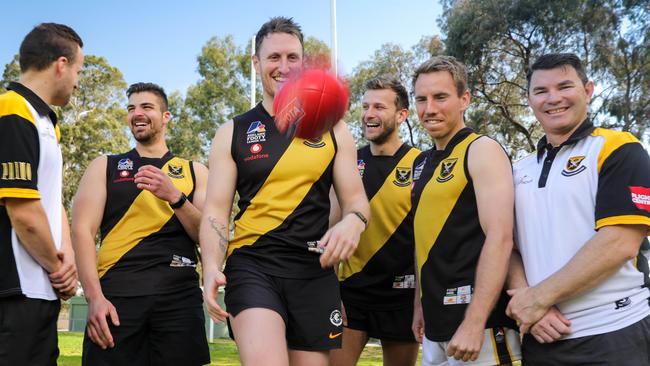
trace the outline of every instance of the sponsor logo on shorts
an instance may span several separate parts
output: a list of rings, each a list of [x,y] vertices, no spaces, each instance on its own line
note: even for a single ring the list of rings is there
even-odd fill
[[[631,194],[631,199],[638,209],[644,210],[650,212],[650,188],[643,187],[639,186],[631,186],[629,187]]]
[[[449,181],[454,177],[453,170],[457,162],[458,158],[451,158],[441,161],[441,167],[439,175],[436,179],[439,183],[443,183]]]
[[[409,167],[397,167],[395,173],[395,178],[393,181],[394,184],[399,187],[405,187],[410,185],[411,183],[411,168]]]
[[[318,138],[310,139],[303,141],[303,144],[309,147],[314,148],[321,148],[325,146],[326,145],[322,138],[323,137],[316,137]]]
[[[415,276],[413,274],[409,275],[395,276],[394,279],[392,287],[394,289],[408,289],[415,288]]]
[[[118,161],[117,169],[120,170],[132,170],[133,168],[133,161],[127,158],[125,158]]]
[[[266,141],[266,129],[264,124],[260,121],[255,121],[251,123],[248,129],[246,138],[247,144],[257,143]]]
[[[341,310],[335,309],[337,310],[333,310],[330,315],[330,321],[333,325],[337,327],[341,326],[342,322],[342,315],[340,311]]]
[[[181,165],[177,165],[169,164],[168,167],[168,176],[175,179],[179,179],[184,178],[183,172],[183,168]]]
[[[329,335],[329,339],[334,339],[342,335],[342,332],[334,333],[330,332]]]
[[[360,159],[358,160],[357,161],[357,168],[361,177],[363,177],[365,169],[365,164],[364,160]]]
[[[628,306],[631,305],[632,302],[630,298],[629,297],[625,297],[625,298],[615,301],[615,310],[617,310]]]
[[[562,170],[561,175],[568,177],[576,175],[587,169],[585,165],[580,165],[585,158],[585,156],[575,156],[569,158],[564,169]]]

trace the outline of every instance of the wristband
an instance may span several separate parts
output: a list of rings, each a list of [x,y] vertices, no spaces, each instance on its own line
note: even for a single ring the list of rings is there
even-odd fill
[[[361,212],[357,211],[354,211],[350,213],[353,214],[363,222],[365,226],[366,229],[368,225],[368,221],[367,219]]]
[[[182,192],[181,191],[181,196],[177,202],[169,204],[172,209],[176,209],[180,208],[184,205],[187,200],[187,196]]]

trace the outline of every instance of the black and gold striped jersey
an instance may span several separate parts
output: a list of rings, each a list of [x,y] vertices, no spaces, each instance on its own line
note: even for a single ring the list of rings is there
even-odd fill
[[[473,183],[467,168],[467,154],[470,144],[480,137],[469,128],[464,128],[453,137],[444,150],[431,149],[421,154],[414,162],[413,175],[413,201],[416,256],[421,287],[421,295],[426,337],[433,341],[449,341],[464,318],[465,311],[473,296],[476,269],[485,238],[480,222]],[[486,328],[506,326],[514,329],[514,322],[504,314],[508,298],[504,290],[486,324]]]
[[[125,154],[107,156],[107,190],[106,203],[100,228],[102,240],[98,255],[98,270],[103,293],[114,296],[138,296],[172,292],[186,288],[198,286],[196,245],[187,233],[167,202],[159,199],[147,190],[139,190],[134,182],[134,175],[142,165],[152,165],[159,168],[169,176],[173,184],[191,200],[195,190],[195,178],[192,162],[173,156],[169,151],[161,158],[151,158],[141,157],[134,149]]]
[[[370,205],[372,219],[360,239],[357,249],[352,257],[341,263],[338,274],[341,286],[341,294],[343,302],[374,309],[394,309],[413,306],[415,277],[414,266],[414,244],[412,218],[409,214],[411,207],[411,171],[413,162],[420,151],[403,143],[393,156],[373,156],[369,146],[358,149],[357,164]]]
[[[337,149],[333,131],[325,133],[322,138],[307,140],[295,137],[291,139],[282,136],[275,126],[273,119],[260,103],[253,109],[234,118],[231,153],[237,167],[237,177],[236,188],[239,195],[238,207],[239,211],[234,220],[235,232],[228,249],[227,266],[240,266],[253,267],[263,272],[280,277],[295,278],[316,277],[332,271],[322,269],[319,263],[319,255],[308,250],[316,245],[327,229],[330,206],[329,193],[332,184],[334,159]]]

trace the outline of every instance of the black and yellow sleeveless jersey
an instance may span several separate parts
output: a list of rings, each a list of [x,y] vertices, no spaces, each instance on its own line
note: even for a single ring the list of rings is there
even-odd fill
[[[467,151],[472,142],[481,136],[476,134],[469,128],[464,128],[455,135],[444,150],[430,149],[416,158],[413,170],[413,203],[416,256],[421,287],[421,295],[426,337],[433,341],[449,341],[464,318],[464,313],[473,295],[476,268],[485,239],[479,220],[474,188],[467,166]],[[486,324],[486,328],[505,326],[515,329],[513,321],[504,314],[508,298],[504,290]]]
[[[412,218],[409,214],[411,207],[411,172],[413,161],[421,152],[417,149],[404,144],[391,156],[373,156],[368,145],[358,150],[357,164],[370,205],[372,219],[368,227],[362,234],[357,249],[352,257],[340,264],[339,271],[342,298],[343,302],[374,309],[395,309],[413,306],[415,277],[414,272],[414,244]]]
[[[157,198],[149,191],[138,189],[134,181],[134,175],[142,165],[152,165],[158,167],[169,176],[173,184],[192,200],[195,187],[195,177],[191,162],[174,156],[169,151],[161,158],[142,158],[134,148],[125,154],[107,156],[107,190],[106,203],[100,228],[102,240],[98,255],[98,272],[103,293],[114,296],[138,296],[173,292],[181,289],[198,286],[196,245],[185,231],[182,225],[167,202]]]
[[[332,271],[322,269],[319,262],[319,255],[309,251],[308,247],[314,247],[327,230],[330,206],[329,193],[332,184],[334,159],[337,149],[333,132],[327,132],[320,139],[306,140],[299,138],[288,139],[279,133],[272,118],[260,103],[251,110],[234,118],[231,153],[237,167],[237,179],[236,188],[239,195],[239,211],[234,220],[235,230],[234,239],[229,243],[227,266],[254,268],[275,276],[291,278],[307,278],[320,276]]]

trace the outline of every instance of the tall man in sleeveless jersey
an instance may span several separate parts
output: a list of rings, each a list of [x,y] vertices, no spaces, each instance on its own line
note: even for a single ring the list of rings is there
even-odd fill
[[[170,115],[164,90],[156,84],[138,82],[128,88],[128,123],[136,143],[135,149],[122,154],[97,157],[88,167],[80,183],[73,206],[73,237],[80,277],[89,308],[82,360],[84,365],[202,365],[210,362],[205,331],[201,292],[198,281],[196,246],[200,213],[205,196],[207,169],[202,165],[172,155],[165,142],[165,134]],[[95,237],[99,229],[101,240],[99,252],[95,252]]]
[[[60,298],[66,299],[74,295],[77,283],[76,273],[68,223],[62,200],[62,154],[60,144],[60,127],[56,114],[48,105],[65,106],[77,85],[78,77],[83,65],[82,40],[74,30],[62,24],[43,23],[31,30],[22,41],[19,52],[20,82],[9,83],[7,90],[0,98],[0,365],[56,365],[59,353],[58,346],[57,321],[60,308]]]
[[[528,98],[530,106],[546,134],[539,142],[537,152],[514,164],[517,251],[513,252],[509,288],[512,296],[507,309],[526,334],[522,343],[524,360],[529,365],[650,365],[650,297],[647,258],[641,253],[650,227],[650,158],[637,139],[629,133],[594,127],[588,115],[588,107],[594,88],[579,58],[573,54],[546,54],[535,61],[528,73]]]
[[[502,147],[494,140],[478,135],[465,125],[463,115],[470,102],[466,70],[454,57],[440,56],[429,59],[417,68],[413,80],[417,113],[422,125],[435,142],[435,147],[423,153],[413,162],[413,205],[417,271],[420,295],[416,295],[413,329],[417,339],[423,339],[423,365],[493,365],[508,364],[519,358],[519,341],[514,322],[505,315],[507,296],[503,289],[512,248],[513,192],[510,163]]]
[[[381,76],[366,81],[362,103],[362,124],[365,137],[370,143],[357,151],[357,165],[369,201],[373,219],[361,237],[358,248],[352,257],[342,262],[338,272],[340,283],[344,319],[343,344],[340,350],[333,351],[330,364],[336,366],[355,365],[370,336],[381,340],[384,365],[415,365],[419,347],[411,331],[415,282],[414,271],[414,244],[412,218],[409,214],[411,206],[411,169],[413,161],[420,151],[402,142],[399,137],[399,127],[408,117],[408,93],[399,80],[391,76]]]
[[[256,51],[253,61],[263,85],[263,101],[252,109],[220,127],[211,146],[209,188],[202,220],[200,240],[203,259],[204,296],[211,317],[216,321],[228,319],[243,365],[328,365],[330,349],[340,347],[342,322],[338,282],[332,267],[353,253],[369,216],[369,209],[361,181],[356,171],[354,141],[345,123],[341,122],[317,139],[288,138],[280,134],[273,121],[273,98],[278,87],[291,73],[301,69],[303,62],[303,36],[299,27],[292,19],[277,17],[263,24],[256,37]],[[343,214],[341,220],[328,230],[330,204],[329,194],[332,184],[341,202]],[[234,238],[230,240],[229,223],[235,191],[239,194],[238,212],[234,220]],[[228,314],[216,304],[217,287],[226,284],[225,302]],[[222,264],[227,254],[226,268],[222,274]]]

